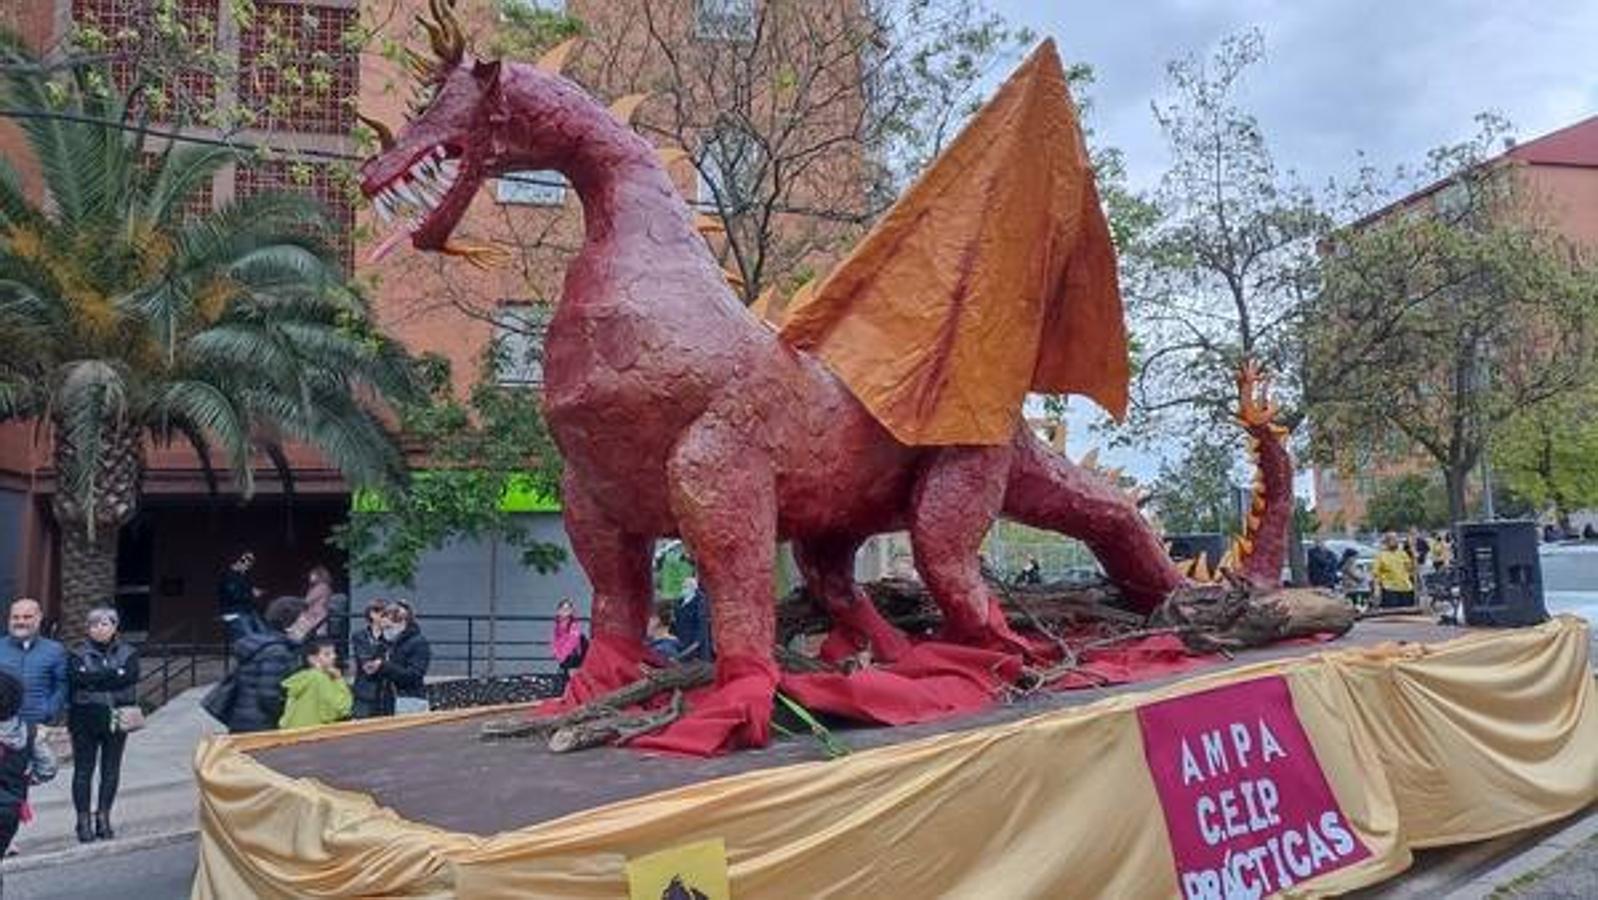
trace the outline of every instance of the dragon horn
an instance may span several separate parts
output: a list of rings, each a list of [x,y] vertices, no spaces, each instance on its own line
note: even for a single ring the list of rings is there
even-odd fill
[[[453,66],[460,62],[464,54],[465,40],[459,24],[451,11],[455,0],[429,0],[429,8],[433,21],[420,20],[424,27],[428,32],[431,46],[436,56],[447,66]]]
[[[425,57],[407,47],[404,51],[404,65],[414,79],[424,83],[433,80],[436,74],[436,65]]]
[[[651,96],[647,93],[640,93],[625,96],[618,99],[609,108],[611,113],[620,121],[628,125],[632,125],[632,118],[639,106]]]
[[[567,59],[578,42],[579,38],[570,38],[547,51],[535,64],[538,69],[553,74],[560,74]]]
[[[1098,462],[1098,447],[1093,447],[1083,456],[1077,464],[1080,467],[1086,469],[1096,469]]]
[[[396,140],[392,132],[383,122],[365,115],[357,109],[354,114],[358,120],[375,132],[382,150],[386,152],[395,146]]]

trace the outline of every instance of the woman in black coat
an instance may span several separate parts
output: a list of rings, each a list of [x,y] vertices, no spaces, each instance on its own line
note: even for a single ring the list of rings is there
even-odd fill
[[[387,601],[379,598],[369,602],[365,610],[366,624],[351,636],[351,655],[354,667],[353,696],[353,717],[358,719],[392,715],[394,697],[391,685],[377,674],[390,647],[383,637],[383,630],[387,623]]]
[[[135,705],[139,670],[137,650],[118,638],[119,616],[115,609],[100,606],[87,614],[87,639],[73,646],[68,664],[70,700],[67,722],[74,755],[72,795],[77,815],[76,833],[80,843],[115,837],[109,817],[118,788],[121,762],[127,738],[116,722],[116,708]],[[90,802],[93,777],[98,766],[101,780],[91,826]]]
[[[283,680],[303,664],[297,645],[286,634],[287,629],[296,622],[305,609],[305,601],[299,597],[286,596],[274,599],[265,612],[265,629],[244,635],[234,643],[237,689],[227,720],[229,732],[238,733],[272,730],[276,728],[284,707]]]
[[[426,708],[425,677],[430,667],[431,657],[430,644],[421,633],[409,602],[399,600],[389,606],[383,635],[390,648],[374,674],[391,685],[395,707],[412,707],[399,710],[407,712]]]

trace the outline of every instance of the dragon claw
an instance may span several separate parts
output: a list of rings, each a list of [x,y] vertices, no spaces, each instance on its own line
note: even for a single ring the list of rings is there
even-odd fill
[[[504,248],[494,245],[475,244],[452,239],[447,241],[441,250],[443,254],[460,258],[477,268],[484,270],[501,267],[509,263],[512,255]]]

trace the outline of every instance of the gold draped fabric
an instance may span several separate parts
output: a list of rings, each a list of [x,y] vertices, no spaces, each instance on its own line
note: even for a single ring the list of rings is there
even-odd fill
[[[252,749],[461,716],[446,712],[411,720],[363,721],[313,732],[212,738],[197,751],[202,841],[193,897],[467,897],[626,898],[628,860],[697,841],[724,841],[732,897],[1168,897],[1177,893],[1172,852],[1144,754],[1136,710],[1140,704],[1266,675],[1281,675],[1338,804],[1371,856],[1292,889],[1299,896],[1343,892],[1390,877],[1410,865],[1410,849],[1480,839],[1561,818],[1598,800],[1598,715],[1585,622],[1563,617],[1537,628],[1469,633],[1448,643],[1343,650],[1243,667],[1028,719],[856,753],[840,760],[757,771],[609,805],[486,839],[450,833],[401,819],[363,796],[275,773],[246,754]]]

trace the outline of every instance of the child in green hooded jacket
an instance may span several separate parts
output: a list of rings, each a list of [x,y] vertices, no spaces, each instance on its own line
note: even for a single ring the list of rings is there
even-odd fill
[[[335,644],[329,639],[318,638],[305,642],[302,652],[307,667],[284,679],[283,686],[287,698],[279,726],[285,729],[329,724],[349,718],[353,703],[353,696],[338,667]]]

